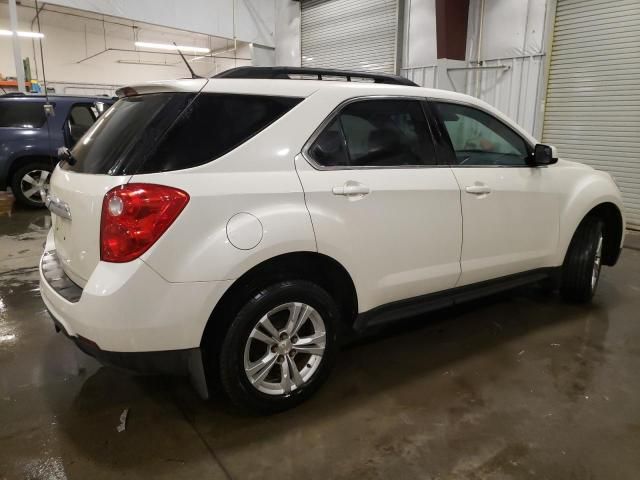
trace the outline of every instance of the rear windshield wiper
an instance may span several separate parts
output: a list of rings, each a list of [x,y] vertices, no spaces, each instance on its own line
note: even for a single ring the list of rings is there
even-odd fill
[[[72,166],[75,165],[76,161],[71,152],[67,147],[63,146],[58,149],[57,155],[60,162],[65,161],[68,165]]]

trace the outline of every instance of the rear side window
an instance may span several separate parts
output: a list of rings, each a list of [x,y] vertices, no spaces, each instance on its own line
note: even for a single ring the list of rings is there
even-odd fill
[[[5,101],[7,102],[0,102],[0,127],[36,128],[40,127],[44,124],[46,119],[44,111],[44,104],[39,102]]]
[[[220,157],[242,144],[275,121],[301,101],[301,98],[246,95],[214,94],[201,94],[188,106],[162,140],[156,150],[142,166],[138,173],[149,173],[188,168],[203,164]]]
[[[344,108],[318,137],[309,150],[310,155],[321,165],[331,167],[373,167],[418,166],[433,165],[437,163],[433,144],[427,121],[419,101],[413,100],[364,100],[351,103]]]
[[[168,94],[162,93],[123,98],[105,112],[93,125],[73,148],[72,153],[75,160],[75,165],[62,164],[62,168],[81,173],[122,175],[134,173],[153,149],[161,137],[193,97],[193,94]]]
[[[65,163],[63,168],[85,173],[120,175],[140,173],[151,173],[188,168],[206,163],[223,155],[243,143],[280,117],[299,102],[300,98],[224,94],[159,93],[123,98],[103,114],[71,152],[76,162],[72,167]]]

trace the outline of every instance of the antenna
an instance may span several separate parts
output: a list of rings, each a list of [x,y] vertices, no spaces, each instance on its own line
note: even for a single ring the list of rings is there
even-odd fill
[[[176,46],[178,52],[185,64],[187,68],[191,74],[191,78],[203,78],[195,73],[192,68],[190,64],[188,63],[183,54],[175,42],[173,42],[174,46]]]

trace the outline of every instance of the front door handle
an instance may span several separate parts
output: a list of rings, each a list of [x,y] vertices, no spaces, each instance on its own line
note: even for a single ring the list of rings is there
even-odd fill
[[[332,192],[334,195],[349,196],[359,196],[366,195],[370,193],[370,188],[367,186],[362,184],[356,183],[347,182],[342,186],[336,186],[332,188]]]
[[[488,194],[492,191],[490,187],[486,185],[473,185],[471,186],[467,186],[465,189],[466,192],[471,194],[478,195],[483,195]]]

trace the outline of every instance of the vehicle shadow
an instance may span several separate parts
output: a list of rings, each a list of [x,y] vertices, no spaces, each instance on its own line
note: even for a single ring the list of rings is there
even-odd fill
[[[85,381],[69,410],[58,418],[61,431],[83,454],[96,462],[138,469],[161,458],[192,459],[198,450],[184,439],[201,439],[209,449],[236,452],[247,448],[249,439],[260,438],[263,443],[275,442],[293,431],[314,431],[314,441],[331,442],[337,430],[325,428],[323,424],[360,421],[364,410],[390,404],[394,409],[404,411],[438,409],[449,404],[451,416],[462,416],[482,395],[476,384],[455,373],[463,362],[486,357],[477,366],[488,383],[499,382],[524,356],[523,339],[536,335],[545,339],[545,345],[535,344],[536,351],[530,354],[544,358],[546,371],[559,393],[571,402],[588,391],[595,368],[602,357],[609,324],[606,304],[616,301],[615,287],[607,285],[599,301],[589,306],[567,305],[555,296],[533,289],[523,288],[397,323],[361,338],[344,348],[329,381],[313,398],[294,410],[267,417],[253,416],[237,411],[217,395],[208,401],[201,400],[185,379],[162,377],[137,377],[104,367]],[[118,417],[124,408],[130,408],[128,431],[120,436],[114,432]],[[562,335],[563,348],[554,348],[553,338]],[[513,388],[529,388],[525,379]],[[460,404],[460,392],[465,400]]]

